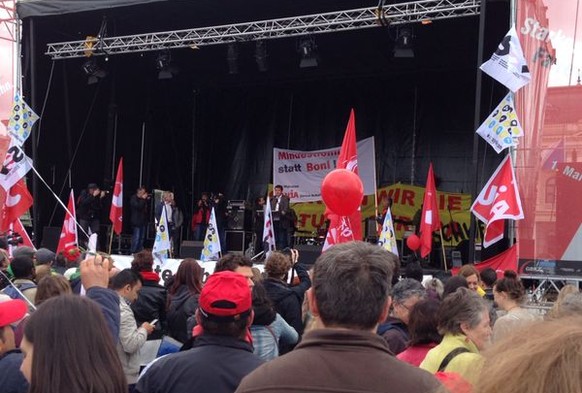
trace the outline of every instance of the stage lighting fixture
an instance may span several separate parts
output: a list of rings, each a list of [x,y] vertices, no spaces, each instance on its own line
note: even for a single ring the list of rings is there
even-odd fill
[[[301,57],[299,68],[304,68],[317,67],[318,63],[317,46],[314,39],[311,37],[300,38],[298,45],[298,52],[300,53]]]
[[[229,43],[227,49],[227,59],[229,74],[234,75],[234,74],[238,74],[239,71],[238,66],[238,55],[239,57],[238,49],[234,43]]]
[[[260,72],[264,72],[268,71],[267,53],[266,44],[264,41],[256,41],[255,54],[255,58],[257,65],[258,69]]]
[[[105,78],[107,76],[107,72],[99,67],[95,58],[91,58],[84,63],[82,67],[83,70],[88,77],[88,83],[89,85],[97,83],[101,79]]]
[[[168,79],[172,79],[175,73],[176,73],[176,69],[171,65],[171,55],[169,51],[165,51],[159,53],[156,58],[156,67],[158,71],[158,79],[161,80]]]
[[[414,38],[413,31],[412,27],[403,27],[397,30],[397,36],[394,47],[394,58],[414,58],[414,49],[413,51],[414,44],[413,42]]]

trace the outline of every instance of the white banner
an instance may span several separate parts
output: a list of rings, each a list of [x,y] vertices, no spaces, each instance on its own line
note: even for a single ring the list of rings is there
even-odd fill
[[[290,198],[291,202],[308,202],[321,200],[321,183],[326,175],[332,170],[336,169],[336,162],[339,156],[340,146],[328,149],[311,151],[302,151],[274,148],[273,165],[273,184],[283,186],[284,192]],[[374,137],[371,137],[357,142],[359,175],[363,183],[365,195],[374,195],[376,190],[375,151]]]

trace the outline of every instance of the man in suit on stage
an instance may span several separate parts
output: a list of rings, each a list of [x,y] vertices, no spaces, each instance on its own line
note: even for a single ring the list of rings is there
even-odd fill
[[[276,248],[279,250],[289,247],[289,216],[290,210],[289,201],[290,203],[289,197],[283,194],[283,187],[277,184],[274,188],[274,194],[270,201],[271,205],[273,220],[273,226],[275,234]]]

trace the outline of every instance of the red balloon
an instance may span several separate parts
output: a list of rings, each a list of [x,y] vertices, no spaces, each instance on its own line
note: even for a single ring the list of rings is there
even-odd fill
[[[348,216],[355,212],[361,204],[363,196],[363,185],[361,180],[358,175],[346,169],[335,169],[326,175],[321,186],[321,194],[324,202],[329,210],[334,213],[341,216]]]
[[[406,243],[409,249],[410,249],[413,251],[415,251],[419,249],[421,245],[421,243],[420,238],[415,234],[413,234],[406,239]]]

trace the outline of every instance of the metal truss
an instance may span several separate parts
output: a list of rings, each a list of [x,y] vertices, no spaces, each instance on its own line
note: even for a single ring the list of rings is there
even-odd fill
[[[45,54],[57,59],[83,57],[91,54],[98,55],[108,55],[137,52],[154,51],[176,48],[198,48],[204,46],[236,42],[272,39],[352,30],[376,27],[383,25],[396,25],[417,22],[471,16],[479,14],[481,0],[423,0],[396,4],[387,4],[380,9],[373,7],[286,18],[259,21],[173,31],[124,36],[95,38],[91,42],[79,41],[49,43]]]
[[[13,42],[17,41],[17,22],[15,7],[15,0],[11,1],[0,1],[0,40],[7,40]]]

